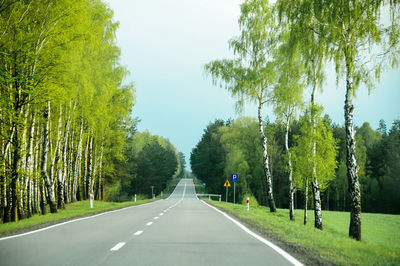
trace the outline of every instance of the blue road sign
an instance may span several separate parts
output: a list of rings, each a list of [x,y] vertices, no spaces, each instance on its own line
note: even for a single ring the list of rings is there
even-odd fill
[[[234,183],[238,182],[238,174],[232,174],[231,177],[231,182],[235,182]]]
[[[203,183],[203,187],[206,187],[206,183]]]

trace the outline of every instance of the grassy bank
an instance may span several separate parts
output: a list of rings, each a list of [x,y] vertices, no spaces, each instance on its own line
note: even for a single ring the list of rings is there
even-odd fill
[[[362,213],[362,241],[360,242],[353,240],[348,237],[349,213],[345,212],[323,211],[323,219],[324,231],[314,229],[314,215],[311,210],[308,214],[308,222],[307,226],[303,226],[303,210],[296,210],[296,221],[293,222],[289,221],[288,209],[278,209],[277,213],[270,213],[268,208],[263,207],[251,208],[248,213],[243,205],[221,202],[211,201],[212,204],[234,214],[242,219],[246,220],[263,227],[275,234],[281,239],[289,243],[294,243],[310,251],[321,255],[323,259],[339,265],[400,265],[400,215],[375,214],[367,213]]]
[[[0,237],[3,236],[15,234],[32,230],[68,220],[84,216],[88,216],[107,211],[130,206],[138,205],[161,199],[162,198],[166,198],[172,193],[180,179],[175,179],[169,182],[163,193],[163,196],[159,195],[154,199],[142,199],[139,195],[136,203],[132,201],[122,202],[116,202],[94,201],[94,205],[91,210],[89,200],[74,202],[75,203],[66,204],[66,209],[59,209],[57,213],[53,214],[48,212],[46,215],[42,215],[38,214],[31,217],[32,218],[24,219],[19,221],[2,224],[0,222]]]
[[[21,220],[16,222],[12,222],[3,224],[0,224],[0,236],[8,235],[13,232],[18,233],[21,231],[28,231],[23,229],[27,229],[31,228],[33,229],[40,228],[42,224],[45,226],[77,217],[87,216],[93,214],[99,213],[110,210],[117,209],[129,206],[137,205],[153,201],[160,198],[152,199],[138,200],[136,203],[132,201],[126,202],[114,202],[94,201],[94,205],[91,210],[89,200],[75,202],[73,203],[67,204],[65,209],[60,210],[56,213],[49,213],[45,215],[35,215],[30,218]]]

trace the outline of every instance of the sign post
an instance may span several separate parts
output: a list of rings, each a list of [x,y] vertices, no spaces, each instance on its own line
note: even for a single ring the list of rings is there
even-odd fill
[[[226,180],[225,184],[224,182],[224,187],[226,187],[226,201],[227,203],[228,193],[228,187],[230,187],[231,186],[228,180]]]
[[[236,184],[238,181],[238,174],[232,174],[231,177],[231,181],[233,182],[234,186],[234,205],[235,203],[235,196],[236,192],[235,194],[236,188],[235,190]]]
[[[93,194],[90,194],[90,208],[93,208],[93,204],[94,196]]]
[[[248,212],[249,210],[249,197],[247,197],[247,201],[246,201],[247,203],[246,206],[247,204],[246,208]]]

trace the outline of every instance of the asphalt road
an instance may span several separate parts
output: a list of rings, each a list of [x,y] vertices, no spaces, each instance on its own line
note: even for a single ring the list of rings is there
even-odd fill
[[[0,239],[0,265],[114,265],[200,265],[204,266],[213,265],[293,265],[296,261],[290,262],[286,254],[280,254],[265,243],[264,239],[258,239],[235,222],[213,208],[207,205],[196,197],[192,179],[185,179],[180,181],[173,194],[167,199],[147,204],[123,209],[69,222],[34,233],[10,238]]]

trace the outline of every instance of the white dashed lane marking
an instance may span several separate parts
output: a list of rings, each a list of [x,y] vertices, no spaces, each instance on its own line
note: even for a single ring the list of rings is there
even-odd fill
[[[152,225],[153,222],[149,222],[145,225],[148,226]]]
[[[121,242],[119,243],[109,250],[112,251],[116,251],[123,247],[126,243],[125,242]]]
[[[133,234],[137,236],[142,234],[144,232],[142,231],[138,231],[135,233]]]

